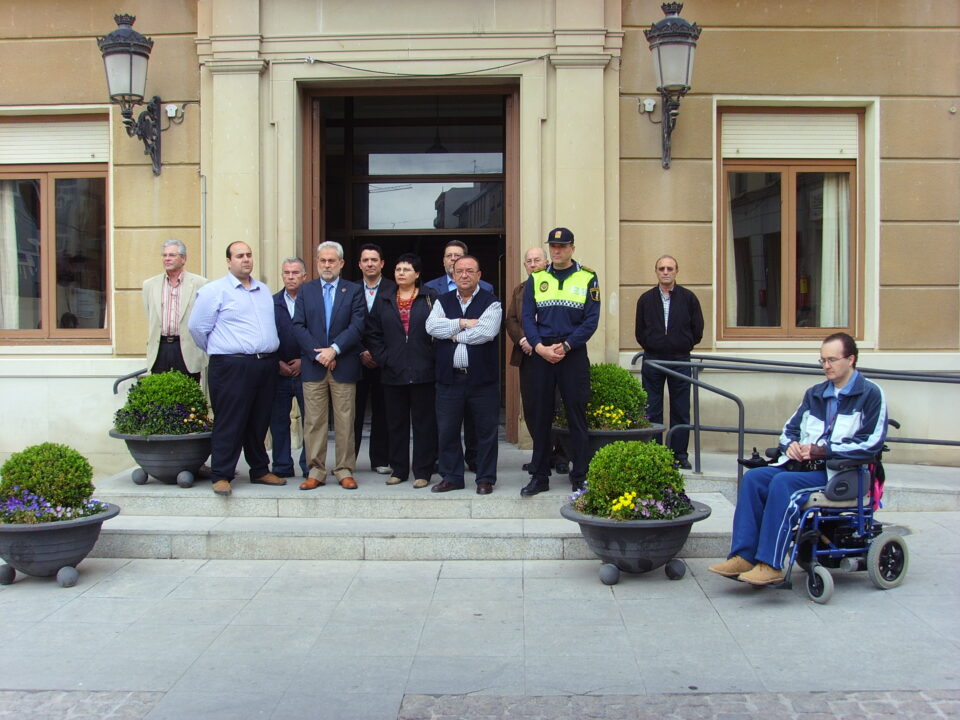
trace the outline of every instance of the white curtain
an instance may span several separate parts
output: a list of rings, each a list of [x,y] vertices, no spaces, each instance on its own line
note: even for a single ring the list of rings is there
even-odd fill
[[[20,320],[20,296],[18,275],[19,269],[15,214],[16,204],[16,181],[0,181],[0,329],[18,329]]]
[[[726,238],[725,248],[726,266],[724,273],[726,316],[726,327],[737,327],[738,307],[738,293],[737,282],[738,274],[735,255],[734,240],[732,198],[733,193],[729,187],[732,175],[728,174],[726,180],[727,185]]]
[[[845,327],[848,323],[849,297],[849,177],[844,173],[825,173],[823,183],[820,306],[819,327]]]

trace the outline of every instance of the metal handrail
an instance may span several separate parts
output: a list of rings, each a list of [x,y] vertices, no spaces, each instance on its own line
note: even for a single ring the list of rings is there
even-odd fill
[[[724,370],[740,372],[766,372],[780,374],[815,375],[822,376],[822,369],[815,364],[719,356],[690,355],[690,360],[645,360],[653,367],[670,376],[690,382],[693,386],[692,423],[671,426],[663,441],[668,444],[673,432],[686,429],[693,430],[694,440],[694,473],[701,474],[701,432],[713,432],[738,433],[738,457],[744,457],[744,438],[746,434],[753,434],[779,436],[783,429],[768,429],[748,428],[744,426],[744,403],[737,395],[698,379],[701,370]],[[738,426],[709,426],[700,424],[699,388],[705,389],[735,402],[738,409]],[[960,384],[960,375],[919,371],[894,371],[875,368],[857,368],[875,380],[880,380]],[[900,438],[886,438],[888,443],[919,444],[946,446],[960,446],[960,441],[928,438]],[[641,350],[633,356],[630,363],[633,367],[645,354]],[[691,367],[691,376],[678,372],[674,367]],[[737,474],[738,484],[742,477],[743,469],[738,463]]]
[[[116,379],[113,385],[113,394],[116,395],[118,394],[118,389],[120,384],[127,380],[135,378],[146,373],[148,368],[143,368],[136,371],[120,377]]]

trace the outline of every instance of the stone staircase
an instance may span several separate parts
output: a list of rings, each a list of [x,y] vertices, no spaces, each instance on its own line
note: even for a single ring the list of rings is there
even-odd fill
[[[383,476],[362,470],[357,473],[359,490],[344,491],[330,477],[326,486],[307,492],[298,490],[299,478],[280,488],[248,484],[245,466],[239,468],[232,497],[214,496],[207,481],[199,481],[189,490],[152,481],[142,487],[132,483],[129,471],[98,481],[96,497],[119,505],[123,512],[105,525],[92,556],[134,558],[456,560],[549,559],[593,559],[575,524],[561,518],[558,509],[569,493],[567,476],[554,476],[552,491],[524,499],[518,493],[529,477],[519,469],[530,454],[501,441],[497,487],[492,495],[478,497],[472,489],[473,475],[468,473],[466,490],[434,495],[429,489],[413,490],[411,483],[387,487]],[[735,463],[731,455],[706,455],[700,476],[686,471],[688,494],[713,508],[711,517],[694,525],[682,557],[720,557],[728,552],[736,486]],[[887,508],[897,510],[958,510],[960,506],[956,469],[935,468],[936,473],[916,473],[917,482],[898,482],[898,474],[888,466]]]

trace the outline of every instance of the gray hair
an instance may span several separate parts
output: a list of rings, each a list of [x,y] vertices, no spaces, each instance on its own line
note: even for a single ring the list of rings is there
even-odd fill
[[[338,259],[343,260],[344,258],[344,251],[342,246],[340,243],[333,241],[324,241],[317,248],[317,255],[324,249],[334,249],[338,255]]]
[[[307,269],[305,262],[302,258],[294,256],[290,257],[284,258],[281,264],[281,268],[287,264],[293,264],[295,263],[300,264],[304,272],[306,273]]]
[[[175,239],[169,239],[162,244],[162,250],[168,247],[173,246],[177,246],[179,255],[186,258],[187,254],[187,249],[185,245],[182,241]]]

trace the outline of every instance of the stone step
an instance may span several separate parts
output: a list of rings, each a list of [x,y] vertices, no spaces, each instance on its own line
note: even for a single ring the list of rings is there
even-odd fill
[[[594,557],[582,539],[577,525],[559,517],[556,502],[550,518],[445,517],[441,518],[301,517],[181,516],[136,515],[125,512],[104,525],[92,557],[146,558],[412,560],[588,559]],[[717,557],[725,555],[729,548],[733,505],[720,493],[697,493],[690,496],[712,507],[712,517],[695,524],[680,557]]]

